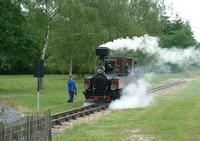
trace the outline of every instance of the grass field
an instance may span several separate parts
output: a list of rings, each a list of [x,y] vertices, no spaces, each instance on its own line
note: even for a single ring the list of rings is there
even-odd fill
[[[36,110],[36,97],[37,93],[36,88],[36,84],[37,80],[31,75],[1,75],[0,78],[0,103],[7,103],[16,106],[20,111],[25,112],[32,112]],[[66,85],[66,81],[67,77],[64,75],[46,75],[45,77],[44,88],[40,93],[40,110],[43,111],[51,108],[53,113],[62,111],[73,108],[78,107],[83,104],[84,98],[82,93],[83,89],[83,79],[81,78],[77,78],[76,80],[77,82],[78,94],[76,98],[74,103],[69,104],[66,102],[68,98],[67,88]]]
[[[37,79],[35,78],[31,75],[0,75],[0,103],[7,103],[17,107],[21,112],[23,112],[27,113],[32,112],[36,110],[36,102],[37,90],[36,92],[37,84]],[[44,81],[44,88],[40,93],[40,110],[43,111],[51,108],[53,113],[62,111],[73,108],[78,107],[84,102],[84,97],[82,93],[83,91],[83,78],[75,78],[76,82],[78,91],[78,94],[74,103],[69,103],[71,104],[66,103],[68,96],[66,84],[67,75],[46,75]],[[174,78],[174,74],[160,74],[158,78],[158,76],[154,76],[152,82],[153,86],[164,82],[170,79],[170,78]],[[184,75],[179,75],[182,76]]]
[[[153,104],[149,107],[143,108],[120,110],[115,110],[110,114],[91,123],[87,124],[81,124],[77,125],[71,129],[69,129],[62,133],[53,136],[54,141],[127,141],[136,141],[140,138],[143,138],[147,140],[160,141],[193,141],[200,140],[200,91],[200,79],[196,77],[193,81],[187,82],[185,86],[178,89],[174,89],[162,95],[156,96]],[[7,103],[15,106],[23,112],[31,112],[36,110],[36,80],[30,75],[2,75],[0,78],[0,103]],[[41,91],[41,111],[51,108],[54,113],[81,106],[84,101],[84,98],[82,93],[83,89],[83,78],[78,78],[76,79],[78,90],[78,95],[74,103],[65,103],[68,96],[66,88],[66,75],[45,75],[45,89]],[[200,76],[200,71],[191,71],[178,74],[177,73],[171,74],[172,73],[155,75],[151,81],[152,86],[162,83],[184,77],[192,78],[194,76]]]
[[[77,125],[71,129],[66,130],[64,133],[54,136],[54,141],[106,141],[138,141],[142,138],[147,141],[151,140],[154,141],[196,141],[200,140],[200,101],[200,79],[196,79],[187,83],[184,87],[180,87],[179,89],[173,89],[173,91],[166,92],[156,97],[153,104],[151,106],[144,108],[131,109],[121,110],[115,110],[110,114],[103,118],[101,118],[89,124],[81,124]],[[174,74],[161,74],[159,78],[155,78],[154,83],[159,82],[163,82],[164,78],[168,79],[184,77],[186,74],[178,74],[178,76]],[[188,76],[192,77],[192,73]]]

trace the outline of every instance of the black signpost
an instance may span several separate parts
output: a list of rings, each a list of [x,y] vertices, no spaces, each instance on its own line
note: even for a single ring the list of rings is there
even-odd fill
[[[41,77],[44,77],[44,60],[38,59],[34,61],[34,77],[37,77],[37,111],[39,111],[40,100],[40,96],[41,82]]]

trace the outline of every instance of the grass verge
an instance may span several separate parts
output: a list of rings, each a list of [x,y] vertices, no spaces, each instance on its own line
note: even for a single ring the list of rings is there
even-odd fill
[[[54,136],[54,141],[94,141],[126,141],[139,140],[140,137],[148,140],[159,141],[181,141],[196,140],[200,140],[200,111],[199,113],[200,105],[200,80],[195,80],[191,82],[188,82],[186,86],[176,90],[177,91],[169,91],[167,95],[161,95],[157,97],[154,102],[151,106],[145,108],[129,109],[117,111],[114,111],[109,115],[89,124],[80,124],[69,130],[66,130],[64,133]]]

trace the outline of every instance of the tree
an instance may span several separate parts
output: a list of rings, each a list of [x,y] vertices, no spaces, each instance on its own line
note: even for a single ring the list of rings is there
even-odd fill
[[[159,36],[161,33],[161,29],[160,18],[165,12],[165,8],[164,4],[162,0],[131,0],[130,3],[130,13],[129,11],[130,16],[134,19],[141,25],[142,25],[146,32],[147,33],[150,35]]]
[[[92,67],[90,62],[94,63],[94,49],[98,43],[98,42],[102,42],[102,41],[104,37],[104,30],[101,30],[102,28],[100,20],[98,18],[98,14],[96,9],[94,8],[85,6],[84,4],[79,1],[73,1],[67,0],[69,1],[62,1],[59,13],[59,18],[55,25],[55,32],[51,35],[55,37],[53,39],[51,42],[51,50],[55,52],[55,55],[50,58],[49,59],[49,63],[47,64],[51,64],[53,61],[58,60],[63,63],[63,65],[59,67],[62,72],[65,71],[70,72],[65,68],[69,68],[71,60],[73,60],[73,67],[79,69],[74,69],[77,71],[75,72],[83,73],[86,71],[90,72],[94,71],[94,67]],[[82,54],[88,54],[88,56],[84,57],[86,56]],[[87,69],[83,69],[87,67]],[[53,63],[56,64],[58,63]]]
[[[27,73],[31,71],[31,63],[33,60],[34,56],[36,56],[37,52],[37,45],[34,40],[34,38],[30,32],[29,33],[28,27],[25,16],[21,9],[20,2],[20,1],[5,0],[0,0],[0,34],[1,32],[0,41],[0,72],[3,73]]]
[[[27,9],[29,9],[29,22],[31,22],[32,30],[33,33],[39,36],[40,46],[42,50],[41,51],[41,59],[44,60],[45,60],[46,52],[48,45],[51,28],[51,27],[54,23],[57,17],[59,6],[59,0],[32,0],[34,1],[29,1],[29,3],[27,3]]]
[[[165,25],[163,29],[163,35],[161,37],[161,46],[169,48],[175,46],[179,48],[186,48],[190,46],[193,46],[197,44],[196,39],[195,41],[194,36],[190,26],[189,22],[185,22],[177,16],[177,19],[171,21],[167,19],[165,19]]]

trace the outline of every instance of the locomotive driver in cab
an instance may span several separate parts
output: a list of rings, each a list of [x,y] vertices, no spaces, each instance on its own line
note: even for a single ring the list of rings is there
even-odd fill
[[[97,74],[101,74],[105,73],[105,68],[103,62],[101,60],[100,65],[97,71]]]

